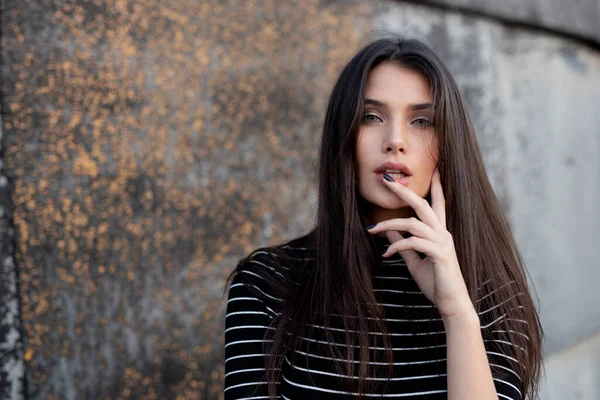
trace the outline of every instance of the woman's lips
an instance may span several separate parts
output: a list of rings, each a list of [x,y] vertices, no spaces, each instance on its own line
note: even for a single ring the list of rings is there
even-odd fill
[[[409,181],[411,177],[410,175],[405,175],[404,177],[400,178],[395,177],[389,174],[387,175],[389,175],[397,182],[405,186],[407,186]],[[384,180],[383,176],[383,172],[376,172],[378,173],[375,173],[377,181],[382,181]]]

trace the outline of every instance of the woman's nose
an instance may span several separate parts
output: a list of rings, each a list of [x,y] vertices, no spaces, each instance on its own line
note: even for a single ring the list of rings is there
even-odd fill
[[[392,125],[387,139],[387,151],[391,150],[394,152],[398,151],[398,150],[403,152],[406,151],[406,147],[405,136],[404,128],[399,124],[395,125]]]

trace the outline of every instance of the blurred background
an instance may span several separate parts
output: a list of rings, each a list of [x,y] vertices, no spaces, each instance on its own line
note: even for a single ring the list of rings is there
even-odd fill
[[[380,31],[399,32],[425,41],[436,50],[456,77],[474,119],[488,174],[520,244],[545,330],[546,379],[541,399],[600,399],[600,263],[597,252],[600,229],[600,23],[600,0],[520,0],[386,1],[333,0],[271,1],[177,0],[1,0],[0,305],[0,399],[222,399],[224,282],[238,260],[255,248],[299,236],[312,228],[316,196],[314,168],[329,93],[340,70],[354,52]]]

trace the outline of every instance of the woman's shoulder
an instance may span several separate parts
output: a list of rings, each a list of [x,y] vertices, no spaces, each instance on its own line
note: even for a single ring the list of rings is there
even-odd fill
[[[308,234],[268,246],[258,247],[239,260],[232,274],[232,285],[244,285],[255,292],[257,296],[265,299],[280,300],[290,292],[293,286],[298,284],[305,266],[314,259],[313,253],[314,247],[312,247],[310,238]]]
[[[276,244],[257,248],[252,251],[246,256],[240,260],[239,266],[243,268],[251,268],[263,271],[280,272],[296,268],[298,264],[303,264],[304,261],[309,261],[314,260],[314,246],[308,233],[292,239],[282,241]]]
[[[315,259],[315,248],[313,238],[310,233],[283,242],[274,247],[277,251],[276,257],[279,257],[289,259],[292,264],[303,264],[303,261],[311,261]]]

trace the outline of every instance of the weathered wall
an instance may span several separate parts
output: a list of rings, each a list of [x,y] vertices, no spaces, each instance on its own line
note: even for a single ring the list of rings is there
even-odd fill
[[[600,115],[597,111],[600,97],[600,54],[598,48],[582,45],[575,40],[507,27],[485,18],[478,18],[462,13],[381,2],[375,13],[375,26],[425,38],[443,56],[465,94],[474,118],[489,175],[517,238],[538,298],[540,314],[545,331],[544,353],[549,364],[541,399],[596,399],[600,389],[600,352],[597,344],[600,339],[600,310],[596,305],[600,299],[596,288],[600,277],[600,264],[597,257],[597,240],[600,235],[600,210],[594,205],[600,203],[600,184],[597,178],[600,174]]]
[[[596,0],[578,0],[574,1],[554,0],[504,0],[500,1],[494,0],[424,0],[424,2],[437,6],[442,6],[468,14],[475,14],[479,17],[486,17],[493,20],[498,19],[505,23],[519,25],[523,27],[540,28],[547,32],[538,32],[537,35],[548,35],[550,30],[562,35],[568,35],[580,40],[600,45],[600,2]]]
[[[592,305],[599,299],[593,286],[600,276],[592,239],[599,237],[599,186],[600,115],[595,111],[600,92],[600,56],[598,48],[577,41],[571,29],[567,38],[495,22],[491,2],[461,2],[470,13],[408,2],[314,1],[301,2],[179,1],[170,4],[153,0],[10,1],[2,4],[2,150],[0,157],[9,180],[0,172],[0,204],[3,298],[11,298],[10,307],[0,308],[0,362],[1,390],[21,392],[24,364],[27,378],[25,398],[220,398],[222,389],[222,285],[237,260],[254,248],[304,233],[313,224],[315,191],[313,171],[327,96],[339,69],[373,29],[388,29],[425,39],[444,58],[462,88],[475,121],[490,178],[515,231],[539,296],[540,311],[547,335],[545,353],[552,361],[548,379],[574,398],[589,399],[600,389],[592,382],[570,393],[561,371],[574,366],[582,353],[592,369],[600,358],[595,342],[583,339],[600,333],[600,311]],[[575,33],[585,39],[596,34],[580,24]],[[558,31],[563,28],[540,17],[536,23]],[[24,322],[25,350],[19,340],[19,316]],[[12,249],[11,219],[16,227],[16,250]],[[540,8],[541,1],[529,1],[529,10]],[[20,290],[21,314],[13,293]]]
[[[541,313],[548,332],[545,351],[550,354],[600,331],[600,309],[595,307],[581,310],[581,304],[593,304],[596,300],[595,285],[600,277],[594,242],[600,232],[594,221],[600,221],[600,211],[592,206],[600,200],[600,186],[596,178],[600,170],[600,161],[597,155],[600,148],[600,116],[596,111],[600,94],[600,57],[595,51],[577,46],[577,42],[507,29],[488,20],[475,20],[460,13],[451,13],[418,7],[399,7],[390,3],[381,3],[375,14],[375,26],[424,37],[445,58],[466,97],[475,120],[481,147],[492,183],[520,243],[541,301]]]
[[[14,261],[15,247],[15,232],[13,224],[13,205],[11,199],[11,195],[14,189],[4,167],[3,125],[0,117],[0,399],[18,399],[23,392],[25,370],[24,362],[22,326],[17,272]]]
[[[16,177],[12,195],[18,236],[16,253],[26,339],[25,358],[30,399],[216,398],[222,390],[222,291],[226,277],[237,259],[254,247],[306,229],[311,222],[309,175],[316,157],[319,130],[330,86],[362,32],[370,28],[371,10],[359,5],[316,1],[299,7],[292,2],[256,2],[126,0],[122,1],[35,1],[4,2],[2,20],[3,46],[4,140],[6,169]]]

